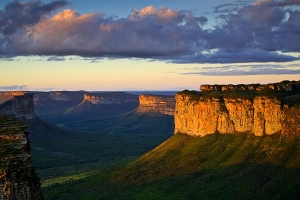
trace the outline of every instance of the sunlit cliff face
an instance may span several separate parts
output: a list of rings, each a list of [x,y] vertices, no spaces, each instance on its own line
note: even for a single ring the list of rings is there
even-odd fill
[[[175,122],[175,133],[184,133],[196,136],[204,136],[208,134],[218,133],[223,134],[233,134],[246,133],[260,136],[276,134],[289,135],[300,135],[300,108],[296,101],[290,101],[287,97],[294,95],[293,98],[297,98],[300,88],[299,81],[281,81],[283,82],[263,85],[256,84],[246,85],[242,84],[238,85],[201,85],[202,93],[184,91],[176,94],[175,98],[176,100],[175,114],[174,118]],[[284,94],[286,99],[280,98]],[[250,96],[248,92],[252,92]],[[215,93],[219,95],[212,95]]]
[[[137,112],[142,113],[159,113],[169,115],[174,115],[175,104],[175,100],[174,97],[163,96],[147,95],[140,95],[139,98],[139,102],[140,104],[137,110]]]

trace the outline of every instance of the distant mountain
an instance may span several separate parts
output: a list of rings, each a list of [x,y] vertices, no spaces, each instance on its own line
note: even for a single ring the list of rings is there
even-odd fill
[[[142,134],[171,136],[174,131],[174,118],[175,100],[173,96],[153,95],[139,95],[139,106],[129,112],[121,114],[116,114],[111,116],[101,115],[97,115],[100,117],[95,117],[95,114],[87,116],[85,119],[65,122],[63,123],[63,127],[81,131],[89,131],[101,133],[110,133],[118,134],[122,133],[131,134]],[[76,106],[77,113],[79,108],[82,109],[82,112],[91,113],[98,110],[95,107],[99,106],[99,104],[92,105],[94,101],[99,101],[94,99],[90,100],[90,97],[88,100],[84,100],[77,108]],[[126,105],[120,104],[119,110],[123,109],[127,109]],[[103,108],[101,103],[99,109],[106,109],[110,110],[110,107]],[[110,112],[114,111],[112,108]],[[115,104],[114,107],[119,108],[115,106]]]
[[[102,117],[117,114],[125,113],[130,111],[134,109],[138,106],[138,96],[130,94],[123,92],[95,92],[91,93],[82,91],[74,92],[67,92],[55,92],[55,95],[51,93],[37,93],[35,96],[36,112],[38,117],[52,124],[58,125],[67,122],[90,119],[97,117]]]
[[[68,109],[63,113],[66,115],[94,115],[99,116],[107,114],[117,114],[126,112],[130,111],[134,109],[138,106],[138,96],[130,94],[123,92],[101,92],[96,93],[85,93],[82,101],[79,105],[72,107]]]
[[[38,116],[42,116],[53,113],[54,114],[61,111],[77,105],[83,100],[84,94],[87,92],[83,91],[58,91],[54,92],[34,92],[34,99],[35,111]]]

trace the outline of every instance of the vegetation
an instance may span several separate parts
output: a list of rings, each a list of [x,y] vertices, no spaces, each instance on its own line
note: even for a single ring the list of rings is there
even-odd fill
[[[2,116],[0,116],[0,164],[0,168],[5,167],[11,163],[7,162],[10,160],[5,158],[12,158],[17,155],[24,153],[24,150],[17,147],[20,145],[21,139],[15,137],[19,134],[25,134],[26,129],[26,125],[22,122],[13,118],[6,117]]]
[[[279,83],[271,84],[275,87],[283,88],[290,86],[292,92],[284,89],[277,90],[277,89],[274,90],[266,86],[264,87],[258,84],[253,84],[252,87],[259,87],[261,86],[260,90],[242,90],[241,88],[246,85],[236,85],[236,89],[232,90],[220,91],[215,90],[198,92],[199,91],[191,91],[185,90],[178,93],[181,94],[188,95],[191,99],[191,101],[195,101],[204,100],[208,98],[237,98],[248,99],[252,100],[258,96],[266,96],[272,98],[276,98],[281,100],[282,104],[295,105],[300,105],[300,81],[283,81]],[[215,85],[215,87],[221,88],[221,85]]]
[[[100,169],[80,179],[52,185],[44,188],[45,199],[118,199],[297,199],[300,194],[299,188],[300,184],[300,158],[299,137],[282,137],[278,135],[259,137],[244,134],[240,135],[222,135],[216,134],[198,138],[180,134],[176,134],[158,147],[124,167],[114,167],[107,169]]]

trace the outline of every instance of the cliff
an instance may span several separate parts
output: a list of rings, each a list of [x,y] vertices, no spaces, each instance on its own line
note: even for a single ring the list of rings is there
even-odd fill
[[[174,120],[175,122],[175,133],[184,133],[196,136],[204,136],[208,134],[218,133],[222,134],[245,133],[250,133],[259,136],[277,134],[275,133],[286,135],[300,135],[300,108],[299,104],[288,104],[300,98],[299,94],[296,96],[294,92],[292,96],[281,97],[261,95],[254,95],[249,96],[240,94],[238,95],[224,95],[220,94],[215,96],[211,95],[205,95],[201,93],[185,91],[175,95],[176,104]],[[291,101],[287,100],[292,99]]]
[[[0,115],[12,116],[23,119],[32,119],[36,117],[34,110],[34,108],[33,93],[23,92],[0,92]]]
[[[66,115],[71,115],[75,116],[75,115],[79,116],[88,115],[91,117],[92,115],[97,116],[105,114],[114,114],[119,113],[128,112],[134,109],[138,106],[138,96],[130,94],[123,92],[97,92],[93,93],[85,93],[83,97],[83,99],[80,104],[77,105],[68,109],[63,113]]]
[[[36,200],[43,199],[40,188],[40,183],[36,173],[35,172],[31,162],[30,148],[27,136],[28,136],[28,126],[21,122],[15,119],[2,116],[0,116],[0,199],[7,200],[18,200],[16,199]]]
[[[87,93],[84,91],[54,91],[52,92],[35,92],[34,97],[34,99],[35,103],[39,103],[45,101],[82,101],[84,93]]]
[[[171,96],[167,96],[149,95],[140,95],[139,98],[139,107],[137,108],[137,112],[140,113],[159,113],[167,115],[174,115],[175,105],[175,98]]]
[[[88,93],[84,94],[83,102],[88,102],[95,105],[106,105],[113,104],[120,105],[124,104],[133,103],[137,104],[138,101],[136,96],[131,94],[129,94],[122,92],[102,92],[100,93]]]

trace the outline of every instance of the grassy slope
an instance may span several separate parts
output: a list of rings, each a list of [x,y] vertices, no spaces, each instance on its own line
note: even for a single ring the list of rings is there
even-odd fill
[[[250,135],[209,135],[202,138],[196,138],[185,135],[177,134],[156,148],[125,167],[116,171],[96,172],[92,175],[77,181],[54,186],[48,188],[49,199],[75,198],[82,199],[297,199],[300,195],[300,154],[299,137],[285,138],[277,135],[262,137],[257,137]]]
[[[171,135],[156,135],[128,134],[101,134],[85,132],[79,132],[60,129],[41,120],[37,119],[33,121],[28,121],[30,124],[29,136],[32,155],[32,161],[42,181],[43,192],[47,200],[48,194],[56,191],[46,189],[50,186],[65,183],[72,183],[76,180],[80,180],[92,176],[96,173],[105,174],[107,170],[112,168],[117,165],[128,162],[133,160],[154,148],[167,139]],[[65,190],[55,199],[59,198],[64,199]],[[83,194],[86,192],[78,187],[78,191]]]
[[[114,175],[113,182],[117,183],[128,184],[119,188],[130,191],[128,195],[130,199],[151,199],[154,194],[156,199],[187,199],[185,198],[201,199],[297,199],[300,194],[299,188],[300,184],[300,148],[299,144],[300,138],[295,137],[289,138],[277,136],[256,137],[251,135],[216,135],[207,136],[202,138],[195,138],[184,135],[176,135],[149,153],[143,156],[124,169],[118,172]],[[132,186],[137,191],[131,191]]]
[[[73,128],[71,129],[82,131],[90,131],[99,133],[130,134],[158,135],[166,136],[171,136],[174,131],[174,116],[165,115],[158,113],[138,113],[133,111],[125,114],[114,115],[116,116],[93,118],[94,119],[88,118],[84,120],[74,121],[64,123],[64,127]]]

